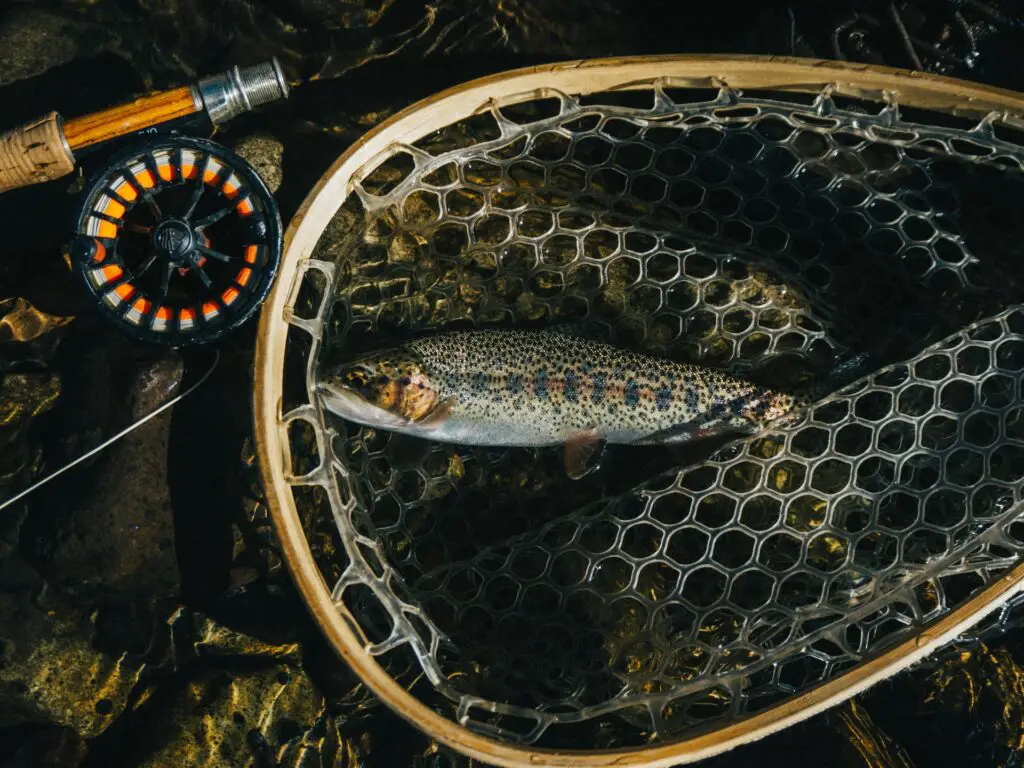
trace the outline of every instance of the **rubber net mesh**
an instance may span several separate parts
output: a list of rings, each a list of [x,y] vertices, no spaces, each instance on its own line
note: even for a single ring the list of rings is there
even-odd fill
[[[1021,301],[1023,151],[985,119],[976,125],[879,104],[732,91],[674,91],[654,82],[650,88],[578,98],[554,92],[510,106],[491,106],[411,145],[394,147],[360,173],[311,257],[301,263],[282,322],[289,322],[281,435],[290,445],[293,494],[316,560],[342,611],[386,670],[427,703],[473,729],[510,742],[581,748],[641,745],[732,721],[793,696],[916,634],[1021,561],[1024,523],[1018,521],[1024,466],[1024,313]],[[358,428],[323,411],[313,393],[321,362],[438,328],[562,327],[648,352],[725,368],[771,385],[798,385],[856,359],[872,361],[861,377],[768,433],[674,451],[623,447],[610,450],[599,471],[578,482],[566,479],[559,450],[466,448]]]

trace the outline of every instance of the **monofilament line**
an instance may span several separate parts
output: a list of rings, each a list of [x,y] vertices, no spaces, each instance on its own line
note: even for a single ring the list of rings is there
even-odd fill
[[[62,474],[99,453],[119,440],[176,404],[189,395],[204,383],[214,371],[219,363],[220,356],[219,351],[214,350],[214,359],[208,370],[204,373],[200,380],[183,392],[169,400],[148,414],[76,459],[56,470],[47,476],[0,504],[0,511],[29,495]]]

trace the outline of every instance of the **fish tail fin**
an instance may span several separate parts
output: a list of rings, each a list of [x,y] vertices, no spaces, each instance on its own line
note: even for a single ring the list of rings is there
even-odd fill
[[[836,365],[827,373],[826,378],[831,385],[839,385],[847,383],[866,374],[873,365],[873,355],[868,352],[862,352],[842,361]]]
[[[820,381],[816,382],[799,393],[794,394],[794,409],[802,409],[809,407],[833,394],[838,390],[852,383],[874,369],[873,356],[867,352],[862,352],[840,362],[831,368]]]

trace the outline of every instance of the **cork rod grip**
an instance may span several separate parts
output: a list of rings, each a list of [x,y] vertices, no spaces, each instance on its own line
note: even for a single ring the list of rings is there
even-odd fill
[[[21,187],[50,181],[66,175],[74,169],[74,159],[65,142],[58,113],[52,112],[0,135],[0,193]]]

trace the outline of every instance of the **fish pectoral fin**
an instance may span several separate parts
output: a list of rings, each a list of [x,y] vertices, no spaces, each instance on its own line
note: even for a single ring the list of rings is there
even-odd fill
[[[564,445],[564,462],[567,475],[572,479],[579,479],[596,469],[604,441],[597,429],[590,429],[576,434],[569,438]]]
[[[437,428],[446,421],[453,411],[458,402],[458,398],[454,396],[441,402],[425,417],[421,421],[417,422],[418,426],[430,429]]]

